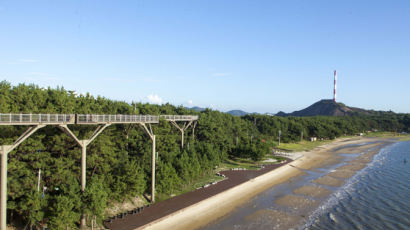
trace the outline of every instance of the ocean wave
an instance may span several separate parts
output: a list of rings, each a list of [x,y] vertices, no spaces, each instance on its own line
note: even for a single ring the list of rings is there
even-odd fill
[[[334,208],[339,205],[341,200],[346,199],[351,199],[353,194],[355,193],[357,189],[355,185],[359,182],[365,177],[370,176],[369,174],[374,168],[384,164],[391,149],[395,147],[399,143],[395,143],[395,144],[387,146],[383,148],[374,156],[372,162],[368,163],[366,167],[358,171],[355,175],[348,179],[344,186],[341,187],[331,194],[328,199],[323,202],[308,218],[304,226],[299,229],[309,229],[313,225],[319,221],[318,217],[328,213],[328,217],[331,222],[337,223],[337,218],[330,210]]]

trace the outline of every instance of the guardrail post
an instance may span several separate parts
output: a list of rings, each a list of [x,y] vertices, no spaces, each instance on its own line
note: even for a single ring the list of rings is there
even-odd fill
[[[6,216],[7,210],[7,154],[8,156],[7,150],[5,145],[1,146],[1,188],[0,193],[1,191],[0,200],[1,198],[0,213],[1,211],[0,220],[0,229],[6,229],[6,227],[7,221],[6,223],[7,214]]]

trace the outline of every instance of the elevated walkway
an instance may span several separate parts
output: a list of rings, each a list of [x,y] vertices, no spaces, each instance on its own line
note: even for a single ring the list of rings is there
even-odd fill
[[[159,123],[159,119],[162,118],[168,121],[175,122],[181,121],[184,122],[190,122],[198,120],[198,115],[128,115],[117,114],[113,115],[85,114],[17,114],[9,113],[7,114],[0,114],[0,125],[56,125],[79,124],[77,125],[86,124],[90,125],[95,124],[110,124],[141,123],[150,124],[155,123]]]
[[[194,115],[126,115],[119,114],[111,115],[87,114],[21,114],[8,113],[6,114],[0,114],[0,125],[10,125],[29,126],[25,132],[11,145],[0,145],[1,160],[0,205],[0,230],[6,229],[7,183],[7,172],[8,154],[39,129],[49,125],[55,125],[59,127],[71,137],[72,137],[81,148],[82,152],[81,159],[81,191],[84,192],[86,188],[86,164],[87,146],[105,129],[109,126],[115,124],[139,124],[149,136],[152,141],[152,172],[151,195],[151,202],[155,202],[155,167],[156,145],[156,137],[150,125],[159,123],[160,119],[164,119],[174,125],[181,133],[181,146],[183,149],[184,143],[184,133],[192,124],[192,137],[194,137],[194,131],[198,116]],[[97,125],[97,127],[92,135],[87,139],[80,140],[70,129],[67,125]],[[81,221],[81,226],[85,226],[85,216],[83,215]],[[177,122],[183,122],[183,126],[178,125]]]
[[[49,125],[70,124],[75,124],[75,115],[73,114],[16,114],[10,113],[8,114],[0,114],[0,125]]]

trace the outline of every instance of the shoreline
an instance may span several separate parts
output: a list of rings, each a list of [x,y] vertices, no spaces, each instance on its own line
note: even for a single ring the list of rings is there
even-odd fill
[[[362,151],[379,145],[370,142],[380,141],[391,142],[383,138],[342,138],[318,147],[310,151],[302,152],[303,156],[287,164],[227,190],[178,211],[170,214],[136,229],[196,229],[204,226],[230,213],[237,207],[249,201],[251,198],[276,185],[284,182],[291,178],[305,174],[302,170],[307,170],[317,168],[326,165],[333,164],[340,161],[340,157],[334,155],[340,147],[364,143],[363,146],[350,147],[350,151]],[[372,143],[368,145],[364,144],[367,142]],[[369,156],[365,159],[369,161]]]
[[[271,171],[288,163],[291,160],[286,160],[286,162],[277,164],[266,165],[264,168],[255,170],[234,170],[220,171],[219,173],[223,174],[228,178],[215,184],[214,184],[186,193],[171,198],[164,201],[152,204],[141,212],[135,215],[128,215],[123,218],[118,218],[111,221],[107,221],[104,223],[106,227],[116,230],[123,230],[136,229],[159,220],[164,217],[171,215],[179,211],[196,204],[213,196],[221,193],[256,177]]]
[[[238,206],[252,198],[254,196],[276,184],[284,182],[289,178],[300,174],[300,171],[292,167],[287,164],[255,178],[222,192],[209,198],[187,207],[169,215],[136,229],[196,229],[204,226],[214,220],[229,213]],[[272,181],[272,175],[275,177],[276,181]],[[252,190],[248,188],[252,186]]]

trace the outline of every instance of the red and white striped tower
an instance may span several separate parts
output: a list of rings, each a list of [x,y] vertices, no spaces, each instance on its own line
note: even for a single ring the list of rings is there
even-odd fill
[[[337,72],[338,71],[334,70],[334,90],[333,97],[333,101],[336,102],[337,92]]]

